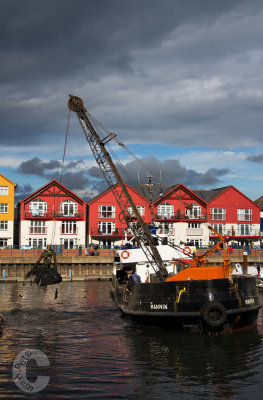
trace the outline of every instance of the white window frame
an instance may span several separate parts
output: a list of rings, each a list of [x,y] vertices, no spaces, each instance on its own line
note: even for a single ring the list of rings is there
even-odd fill
[[[47,244],[47,239],[45,238],[29,238],[29,246],[31,246],[33,248],[37,248],[41,249],[46,248]]]
[[[110,219],[115,218],[116,212],[116,207],[111,205],[99,205],[99,218],[108,218]]]
[[[191,229],[200,229],[201,227],[201,223],[197,222],[189,222],[188,224],[188,228]]]
[[[219,223],[217,224],[211,224],[212,227],[220,234],[224,234],[226,229],[226,225],[225,224],[221,224]],[[213,231],[212,234],[214,234]]]
[[[60,241],[61,246],[62,246],[66,249],[73,249],[77,247],[77,238],[61,238]]]
[[[169,218],[174,215],[174,206],[166,202],[161,204],[158,207],[158,215],[159,215],[163,218]]]
[[[187,217],[191,219],[200,218],[201,216],[201,206],[196,204],[194,206],[193,204],[191,210],[187,209],[186,210],[186,216],[189,216]]]
[[[240,221],[252,221],[252,209],[237,209],[237,220]]]
[[[8,213],[8,203],[0,203],[0,213]]]
[[[8,244],[8,240],[4,238],[0,238],[0,248],[3,248],[7,246]]]
[[[141,216],[144,216],[145,214],[145,207],[143,206],[136,206],[136,208]],[[134,216],[134,211],[133,213],[132,207],[128,207],[128,211],[131,216]]]
[[[8,221],[0,221],[0,231],[7,231],[8,229]]]
[[[29,211],[31,212],[32,216],[43,216],[47,211],[47,204],[44,200],[40,199],[35,199],[29,203]]]
[[[62,202],[60,205],[60,211],[63,216],[75,216],[75,215],[78,211],[78,204],[75,202],[69,199],[66,199],[68,200]]]
[[[240,236],[250,236],[252,231],[252,225],[250,224],[238,224],[238,232]]]
[[[112,222],[100,221],[98,227],[98,228],[102,235],[112,235],[116,228],[115,227],[115,222]]]
[[[61,228],[61,234],[77,234],[77,226],[76,221],[62,221]]]
[[[210,210],[211,220],[226,220],[226,209],[224,208],[211,208]]]
[[[192,244],[193,245],[197,247],[202,247],[202,239],[195,239],[187,238],[186,240],[186,244],[189,245],[190,245],[191,242]]]
[[[34,220],[30,222],[30,234],[46,234],[46,226],[45,221],[39,220]]]
[[[158,227],[158,234],[168,234],[166,233],[172,234],[174,229],[173,228],[173,223],[169,223],[167,222],[165,223],[161,223]]]
[[[0,186],[0,196],[8,196],[9,191],[9,187],[7,186]]]

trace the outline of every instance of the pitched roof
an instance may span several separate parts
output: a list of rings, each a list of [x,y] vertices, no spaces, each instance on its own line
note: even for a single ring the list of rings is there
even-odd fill
[[[149,201],[151,200],[149,185],[145,184],[139,184],[135,185],[126,185],[129,187],[139,194],[141,196],[145,198]],[[172,188],[169,186],[163,186],[154,184],[151,189],[152,193],[152,201],[154,202],[160,198],[160,194],[162,193],[162,196],[168,192]],[[106,193],[111,190],[111,188],[107,188],[91,199],[88,203],[89,205],[97,199],[102,196]]]
[[[140,184],[136,185],[130,185],[130,187],[134,189],[137,193],[144,197],[149,201],[151,200],[151,195],[150,193],[152,193],[152,201],[154,202],[167,193],[171,190],[171,186],[162,186],[158,184],[155,184],[151,186],[151,192],[150,191],[150,186],[147,184]]]
[[[46,190],[53,185],[55,185],[58,187],[59,187],[78,202],[82,204],[86,202],[81,198],[73,192],[60,183],[55,179],[53,179],[48,183],[32,193],[24,199],[19,202],[19,203],[24,202],[26,203],[30,201],[35,198],[35,197],[40,195]]]
[[[227,186],[215,189],[207,190],[193,190],[193,191],[195,194],[206,202],[208,202],[215,198],[232,186],[230,185],[231,186]]]
[[[13,185],[16,186],[16,184],[9,179],[7,177],[0,173],[0,176],[6,180]]]
[[[254,201],[262,210],[263,208],[263,196],[261,196],[261,197]]]
[[[178,183],[180,184],[174,185],[169,187],[169,190],[165,193],[164,193],[162,197],[161,197],[155,201],[155,206],[156,206],[162,202],[163,200],[168,199],[171,195],[176,197],[179,199],[181,198],[180,195],[175,194],[179,191],[183,190],[183,192],[188,193],[188,195],[200,204],[203,204],[203,206],[206,206],[206,201],[192,190],[191,190],[183,184],[182,183]]]

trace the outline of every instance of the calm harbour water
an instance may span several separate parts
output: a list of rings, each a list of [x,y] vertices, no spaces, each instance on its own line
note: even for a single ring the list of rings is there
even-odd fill
[[[251,330],[217,337],[188,334],[139,325],[121,316],[110,296],[110,282],[66,282],[58,285],[58,296],[55,300],[55,287],[41,288],[28,284],[23,287],[21,283],[0,284],[0,311],[5,317],[5,329],[0,341],[0,399],[134,399],[139,400],[162,399],[261,399],[263,392],[263,339],[262,311],[260,311],[257,327]],[[45,353],[49,360],[49,367],[39,367],[31,360],[28,365],[28,380],[35,380],[38,375],[50,376],[49,384],[40,392],[33,394],[26,393],[17,388],[13,381],[12,368],[16,356],[25,349],[37,349]]]

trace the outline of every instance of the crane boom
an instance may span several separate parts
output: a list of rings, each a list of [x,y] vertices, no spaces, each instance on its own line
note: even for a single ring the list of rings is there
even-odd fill
[[[167,276],[167,271],[164,265],[161,257],[156,247],[148,225],[145,223],[137,209],[129,192],[110,155],[104,145],[107,143],[117,135],[111,133],[102,139],[96,131],[87,113],[87,111],[83,105],[83,100],[77,96],[69,95],[68,108],[77,114],[81,126],[97,163],[100,169],[112,191],[116,200],[120,206],[122,215],[128,226],[132,231],[145,253],[151,265],[155,262],[158,269],[156,272],[160,280],[164,280]],[[136,217],[137,223],[134,223],[128,210],[128,204],[132,209],[133,213]]]

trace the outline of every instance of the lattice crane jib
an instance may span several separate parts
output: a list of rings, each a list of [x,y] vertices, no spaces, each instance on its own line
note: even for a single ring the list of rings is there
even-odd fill
[[[152,265],[156,263],[158,275],[161,281],[167,276],[167,272],[160,255],[156,247],[148,225],[145,223],[136,207],[130,194],[108,151],[104,146],[117,135],[111,133],[106,136],[107,137],[101,138],[93,125],[83,104],[83,100],[77,96],[69,95],[68,108],[77,114],[80,123],[95,159],[101,171],[121,209],[121,214],[128,227],[133,233],[145,253],[147,258]],[[132,207],[132,211],[136,218],[136,224],[132,219],[130,213],[128,213],[128,206]],[[144,245],[148,243],[148,247]]]

